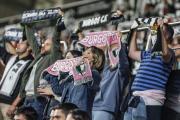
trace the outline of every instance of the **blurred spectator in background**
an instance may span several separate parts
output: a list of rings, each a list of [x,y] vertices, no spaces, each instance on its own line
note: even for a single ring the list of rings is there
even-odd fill
[[[22,106],[18,108],[17,108],[14,113],[15,117],[14,115],[14,120],[38,120],[38,115],[36,111],[33,107],[27,106]]]
[[[66,120],[67,117],[70,111],[71,110],[78,109],[78,108],[75,104],[71,103],[62,103],[62,104],[55,106],[54,119],[52,120]]]
[[[66,120],[91,120],[91,118],[89,114],[85,111],[77,109],[73,110],[72,109],[68,115]]]

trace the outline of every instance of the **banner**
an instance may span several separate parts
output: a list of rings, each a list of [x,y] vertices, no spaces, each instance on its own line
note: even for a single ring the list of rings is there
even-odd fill
[[[12,28],[8,30],[6,34],[2,37],[1,41],[6,40],[12,41],[16,41],[19,42],[22,38],[23,33],[21,29],[13,28]]]
[[[95,17],[81,21],[79,24],[80,24],[80,29],[81,31],[84,30],[95,28],[102,26],[104,26],[110,22],[111,20],[112,22],[112,24],[117,24],[121,22],[124,22],[125,20],[124,16],[122,15],[119,16],[116,12],[110,12],[110,13],[100,16]]]
[[[46,9],[32,10],[24,11],[22,18],[20,23],[22,24],[27,23],[29,23],[47,20],[58,18],[59,18],[61,17],[58,12],[58,9],[61,9],[58,7],[56,8]]]
[[[120,37],[117,36],[117,32],[118,31],[111,31],[111,33],[110,34],[115,36],[109,37],[108,37],[107,41],[109,50],[108,51],[109,57],[112,64],[112,67],[115,67],[117,64],[119,60],[119,52],[121,48]],[[116,35],[114,35],[115,33]]]
[[[93,32],[91,33],[87,33],[84,39],[80,40],[78,43],[82,44],[89,47],[90,46],[105,46],[106,44],[107,39],[108,35],[108,32]]]
[[[75,64],[75,62],[80,61],[78,60],[82,59],[82,57],[76,57],[78,58],[68,59],[62,60],[58,60],[52,65],[46,69],[44,70],[47,71],[49,74],[57,76],[59,73],[59,71],[68,72],[68,71],[72,71],[72,69]]]
[[[9,29],[5,35],[4,35],[0,41],[8,40],[9,41],[14,41],[18,42],[22,39],[23,35],[23,33],[21,29],[14,28],[10,28],[12,29]],[[33,29],[34,35],[35,36],[37,41],[39,45],[40,47],[41,45],[41,38],[39,37],[38,30]]]
[[[74,85],[77,85],[88,82],[89,81],[93,80],[92,78],[91,71],[88,60],[87,58],[79,57],[78,58],[68,59],[63,60],[59,60],[49,67],[42,72],[44,73],[45,71],[52,75],[58,76],[59,72],[59,71],[68,72],[72,72],[74,77]]]

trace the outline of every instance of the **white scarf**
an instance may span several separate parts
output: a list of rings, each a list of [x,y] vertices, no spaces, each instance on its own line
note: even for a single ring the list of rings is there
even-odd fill
[[[18,56],[17,54],[16,56],[14,56],[11,58],[6,66],[3,76],[0,83],[0,94],[1,94],[11,97],[12,93],[13,95],[14,90],[16,87],[17,83],[18,83],[21,72],[23,71],[26,65],[30,60],[25,60],[27,61],[21,60],[20,60],[16,63],[14,64],[15,61]]]

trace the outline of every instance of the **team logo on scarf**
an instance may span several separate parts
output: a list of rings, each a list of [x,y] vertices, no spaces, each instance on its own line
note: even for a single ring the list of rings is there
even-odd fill
[[[110,31],[110,33],[108,33],[108,36],[111,36],[107,38],[108,48],[109,48],[108,52],[110,60],[112,64],[112,68],[113,67],[117,66],[119,59],[119,52],[121,48],[120,39],[121,38],[117,36],[117,31]]]
[[[102,32],[96,32],[88,33],[85,38],[79,41],[78,43],[82,44],[89,47],[90,46],[94,46],[98,47],[101,46],[105,46],[107,43],[108,45],[109,50],[108,51],[111,62],[113,66],[116,66],[118,62],[119,58],[118,55],[121,48],[120,43],[120,38],[117,34],[117,31],[104,31]]]
[[[76,62],[75,65],[74,67],[73,65],[73,71],[74,81],[74,85],[79,85],[85,83],[86,83],[93,80],[91,73],[91,71],[88,60],[87,58],[82,58],[81,60]]]
[[[84,60],[82,60],[74,67],[74,71],[77,75],[81,75],[82,76],[86,74],[87,72],[87,63],[84,62]]]
[[[134,28],[138,27],[138,26],[142,24],[140,23],[145,23],[151,25],[151,29],[152,41],[152,50],[151,48],[152,52],[150,57],[151,59],[155,56],[161,56],[163,55],[162,50],[162,42],[161,38],[162,39],[161,37],[160,26],[157,25],[157,22],[158,18],[145,18],[147,19],[141,18],[136,18],[134,21],[133,26],[132,24],[131,29],[129,33],[128,34],[127,40],[126,42],[126,46],[129,46],[132,35]]]
[[[157,36],[158,30],[157,31],[158,25],[159,24],[156,24],[151,27],[151,31],[152,43],[152,48],[154,48],[154,46],[157,40]]]
[[[47,72],[52,75],[58,76],[60,71],[65,72],[72,72],[74,77],[74,85],[79,85],[83,83],[85,83],[89,81],[90,81],[94,80],[92,78],[91,71],[88,60],[87,58],[79,57],[78,58],[68,59],[63,60],[59,60],[49,67],[47,68],[43,71],[41,76],[43,76],[43,74]]]
[[[116,59],[118,56],[119,49],[118,44],[115,44],[111,45],[110,49],[111,48],[110,52],[112,57],[114,58],[112,59]]]

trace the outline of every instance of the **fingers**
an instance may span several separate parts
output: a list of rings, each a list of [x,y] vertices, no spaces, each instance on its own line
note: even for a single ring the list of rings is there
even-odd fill
[[[157,23],[159,25],[162,27],[164,23],[164,21],[162,19],[158,18]]]
[[[122,13],[120,10],[118,10],[115,12],[119,15],[123,14]]]
[[[12,115],[14,114],[14,110],[12,110],[9,108],[6,113],[7,116]]]
[[[63,15],[64,17],[64,12],[59,9],[58,10],[59,15]]]
[[[120,38],[121,37],[124,35],[119,31],[118,30],[117,34]]]

